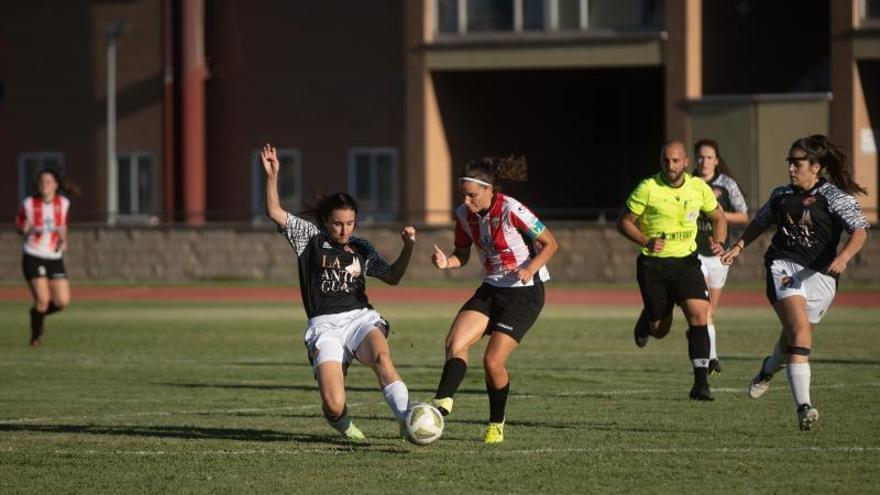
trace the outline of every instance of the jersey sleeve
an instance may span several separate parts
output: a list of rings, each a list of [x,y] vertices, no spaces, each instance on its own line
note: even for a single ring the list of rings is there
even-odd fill
[[[511,224],[520,232],[526,235],[533,240],[540,236],[546,228],[542,222],[528,208],[521,204],[517,204],[508,212],[508,218]]]
[[[699,186],[702,197],[702,202],[701,211],[705,213],[710,213],[718,208],[718,202],[714,192],[708,184],[700,179],[699,180]]]
[[[835,188],[832,193],[827,194],[828,200],[828,207],[831,214],[843,225],[847,232],[851,234],[854,230],[861,229],[870,230],[870,225],[855,197]]]
[[[763,226],[768,226],[776,224],[772,209],[772,205],[775,199],[776,198],[785,193],[788,188],[784,186],[776,188],[772,191],[769,199],[757,212],[753,221]]]
[[[15,218],[15,229],[20,231],[25,229],[27,225],[27,217],[24,205],[22,205],[19,209],[17,214]]]
[[[644,213],[650,198],[650,180],[642,180],[632,192],[626,201],[626,206],[628,210],[636,216],[640,216]]]
[[[465,248],[471,246],[472,240],[462,225],[460,220],[457,216],[456,218],[454,236],[454,246],[457,248]]]
[[[285,236],[298,257],[301,256],[311,238],[319,233],[318,227],[313,223],[288,213],[285,227],[279,227],[279,232]]]
[[[375,277],[381,276],[389,272],[391,268],[389,263],[378,253],[370,242],[365,239],[359,239],[356,240],[365,256],[365,275]]]
[[[70,201],[66,197],[62,197],[61,208],[61,221],[59,227],[67,228],[68,224],[69,213],[70,205]]]
[[[736,182],[731,178],[727,184],[727,188],[730,202],[734,212],[743,213],[747,213],[748,209],[744,196]]]

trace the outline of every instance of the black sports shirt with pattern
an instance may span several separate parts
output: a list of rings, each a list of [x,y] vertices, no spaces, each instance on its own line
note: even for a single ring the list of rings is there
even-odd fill
[[[788,185],[776,188],[765,205],[758,212],[754,221],[763,226],[777,225],[777,231],[765,256],[767,261],[782,259],[790,260],[816,271],[824,271],[835,257],[841,234],[844,229],[850,234],[857,229],[869,229],[870,225],[855,198],[822,178],[815,186],[806,192]]]
[[[728,175],[720,173],[716,173],[714,177],[706,182],[713,191],[719,204],[723,211],[728,212],[732,212],[747,213],[748,210],[745,199],[737,183]],[[698,253],[704,256],[714,256],[710,246],[709,239],[713,234],[714,230],[713,225],[710,219],[705,213],[701,213],[697,221],[698,230],[696,240]],[[720,241],[724,243],[726,239]]]
[[[350,251],[332,241],[328,233],[312,223],[288,213],[286,226],[278,229],[287,239],[298,257],[299,280],[303,303],[308,318],[322,315],[335,314],[362,308],[370,307],[366,292],[366,275],[377,277],[390,271],[390,265],[373,247],[366,239],[351,237],[347,245]]]

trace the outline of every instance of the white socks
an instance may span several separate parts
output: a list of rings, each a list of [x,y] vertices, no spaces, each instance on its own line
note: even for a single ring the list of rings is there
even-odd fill
[[[787,367],[787,376],[792,394],[797,406],[804,404],[811,404],[810,395],[810,388],[811,372],[809,362],[804,363],[789,363]]]
[[[779,347],[778,342],[774,347],[773,352],[765,362],[762,372],[767,375],[773,375],[781,370],[787,360],[787,355],[783,354]]]
[[[708,331],[710,343],[710,349],[709,360],[717,360],[716,341],[716,331],[714,323],[709,323],[707,327],[708,327]]]
[[[386,402],[398,420],[404,420],[409,406],[409,396],[407,387],[403,382],[398,380],[389,384],[382,389],[382,392]]]

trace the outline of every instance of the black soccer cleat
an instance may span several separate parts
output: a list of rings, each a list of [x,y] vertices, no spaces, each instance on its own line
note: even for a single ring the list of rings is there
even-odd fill
[[[637,347],[641,348],[646,346],[650,337],[650,324],[647,312],[643,309],[633,331],[634,340]]]
[[[689,395],[692,400],[697,401],[714,401],[714,398],[707,383],[695,383],[690,391]]]
[[[721,368],[720,363],[718,359],[710,359],[708,367],[708,371],[709,375],[719,375],[721,372]]]

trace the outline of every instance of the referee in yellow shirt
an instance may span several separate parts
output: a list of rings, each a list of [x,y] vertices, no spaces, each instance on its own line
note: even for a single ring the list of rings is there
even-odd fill
[[[617,224],[619,230],[624,236],[642,247],[637,263],[637,275],[644,308],[634,331],[634,337],[638,347],[644,347],[651,336],[661,338],[668,334],[671,326],[673,305],[679,304],[688,322],[688,349],[694,372],[694,384],[690,392],[690,399],[704,401],[714,400],[708,385],[708,372],[710,344],[708,330],[709,294],[696,251],[697,220],[701,211],[709,217],[713,225],[714,235],[710,240],[711,249],[717,256],[724,252],[724,246],[714,239],[727,239],[727,223],[713,191],[703,180],[687,174],[688,160],[684,143],[672,140],[662,146],[660,156],[661,172],[642,180],[628,198]]]

